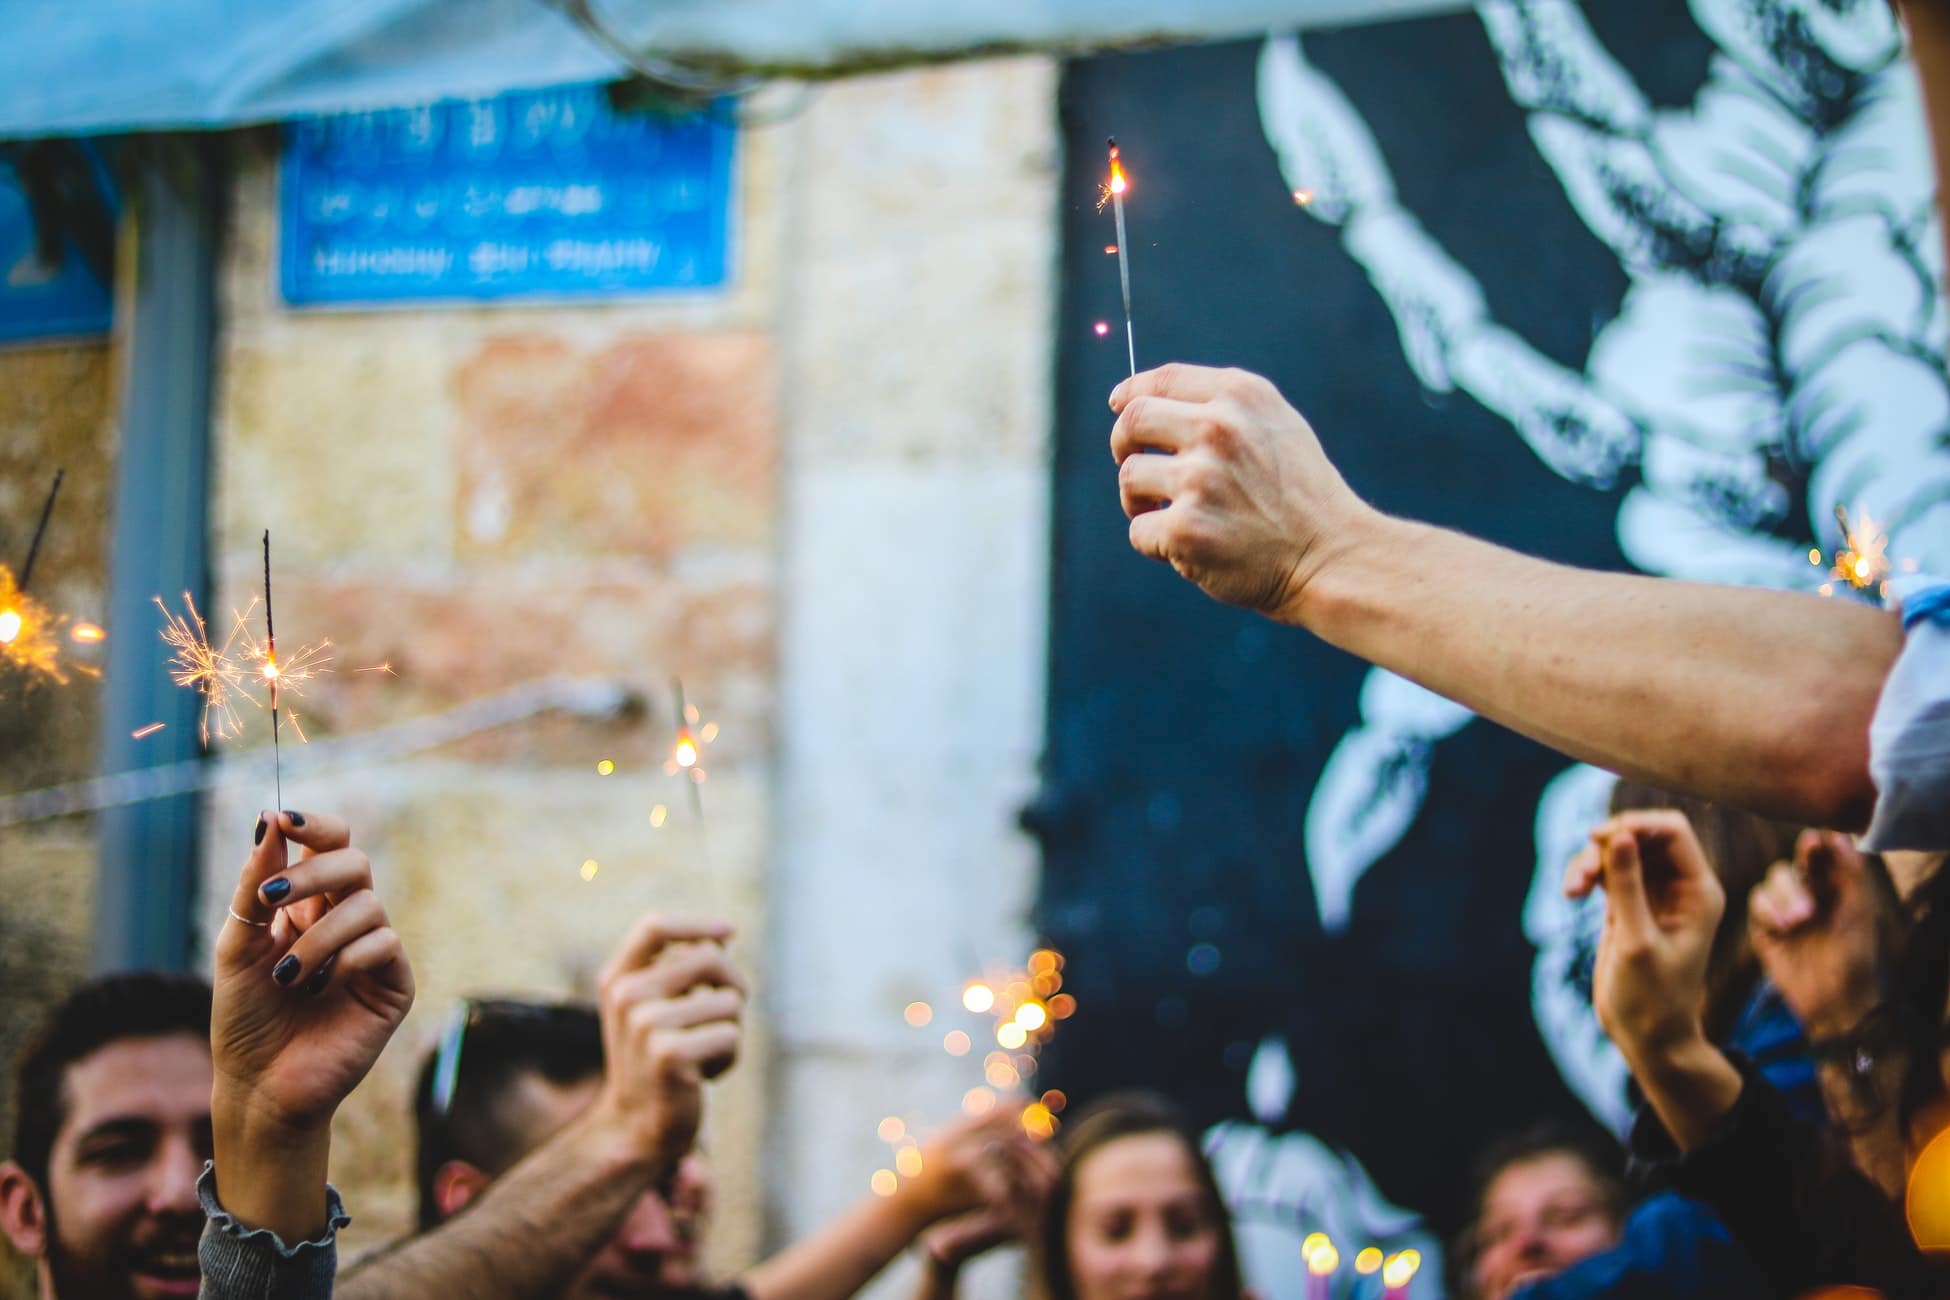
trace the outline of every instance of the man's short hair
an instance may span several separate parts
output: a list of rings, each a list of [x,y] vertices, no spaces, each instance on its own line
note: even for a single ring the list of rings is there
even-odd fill
[[[532,1075],[562,1087],[602,1076],[604,1060],[600,1018],[589,1004],[554,1004],[505,1000],[465,1000],[454,1009],[437,1047],[420,1070],[414,1105],[418,1144],[416,1166],[421,1230],[436,1226],[442,1219],[435,1192],[436,1174],[448,1161],[461,1160],[497,1176],[525,1156],[527,1136],[507,1102],[523,1077]]]
[[[71,1066],[100,1049],[118,1041],[188,1034],[209,1043],[213,995],[210,985],[199,976],[158,972],[136,972],[104,976],[83,984],[53,1008],[23,1046],[16,1063],[12,1157],[45,1194],[53,1140],[67,1116],[66,1075]]]

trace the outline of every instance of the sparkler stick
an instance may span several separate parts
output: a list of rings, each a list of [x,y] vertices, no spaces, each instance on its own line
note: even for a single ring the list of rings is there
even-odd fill
[[[1121,292],[1126,326],[1129,373],[1134,377],[1136,370],[1128,250],[1123,196],[1128,184],[1121,165],[1119,148],[1113,136],[1108,138],[1110,173],[1108,188],[1114,210]]]
[[[264,585],[266,640],[263,673],[270,685],[270,703],[273,725],[274,775],[277,802],[274,806],[282,809],[280,730],[279,719],[280,689],[272,609],[272,592],[269,532],[267,527],[263,535]]]
[[[18,587],[24,593],[29,586],[38,553],[49,522],[54,504],[64,478],[64,468],[57,468],[53,481],[44,503],[36,529],[32,537],[21,572]]]

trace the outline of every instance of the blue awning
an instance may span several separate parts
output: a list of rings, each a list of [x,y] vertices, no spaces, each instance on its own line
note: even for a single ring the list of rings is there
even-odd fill
[[[621,77],[631,70],[614,46],[571,17],[569,0],[0,0],[0,139],[233,126],[343,110],[404,106]],[[594,24],[628,50],[682,67],[820,76],[1008,50],[1082,50],[1143,42],[1240,36],[1263,30],[1377,19],[1462,5],[1453,0],[996,0],[979,6],[958,0],[586,0]]]

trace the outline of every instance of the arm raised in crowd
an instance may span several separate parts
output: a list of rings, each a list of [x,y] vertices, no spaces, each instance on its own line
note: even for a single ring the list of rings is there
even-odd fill
[[[746,988],[723,950],[732,928],[721,922],[683,923],[652,917],[639,922],[601,974],[599,989],[605,1057],[604,1084],[595,1105],[496,1180],[466,1211],[348,1275],[339,1293],[354,1300],[460,1294],[478,1300],[521,1300],[556,1293],[604,1247],[645,1189],[670,1177],[695,1140],[702,1112],[702,1084],[732,1067],[739,1047]]]
[[[1110,396],[1117,419],[1110,438],[1133,547],[1170,565],[1215,597],[1292,624],[1578,758],[1638,779],[1803,823],[1860,829],[1876,800],[1868,769],[1869,725],[1882,684],[1903,643],[1897,618],[1859,605],[1804,595],[1581,570],[1522,555],[1454,532],[1387,516],[1358,498],[1331,463],[1309,423],[1265,379],[1245,372],[1170,364],[1126,380]]]
[[[263,815],[216,944],[212,1017],[214,1185],[208,1177],[202,1190],[209,1219],[200,1249],[206,1296],[310,1296],[330,1294],[335,1261],[332,1237],[344,1220],[326,1183],[331,1121],[339,1104],[366,1075],[413,1003],[414,979],[403,948],[374,889],[371,863],[351,842],[348,825],[336,818],[287,812]],[[286,841],[304,849],[300,861],[286,869]]]
[[[1725,908],[1725,893],[1685,815],[1672,809],[1621,813],[1594,830],[1592,847],[1575,859],[1567,872],[1566,892],[1579,897],[1601,884],[1606,894],[1605,918],[1593,976],[1593,1003],[1602,1027],[1619,1048],[1649,1103],[1682,1152],[1702,1145],[1738,1100],[1744,1083],[1738,1070],[1709,1039],[1703,1024],[1707,970],[1714,937]]]
[[[751,1300],[842,1300],[855,1294],[929,1227],[951,1216],[1006,1200],[1026,1176],[1015,1169],[1049,1159],[1022,1131],[1011,1107],[1001,1106],[981,1117],[963,1118],[948,1125],[921,1147],[921,1172],[903,1182],[892,1196],[867,1198],[818,1232],[765,1261],[740,1279]]]

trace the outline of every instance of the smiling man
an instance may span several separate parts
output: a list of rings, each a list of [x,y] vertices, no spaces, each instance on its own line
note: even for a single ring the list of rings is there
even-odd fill
[[[17,1248],[36,1261],[41,1295],[48,1300],[149,1300],[196,1295],[199,1284],[197,1245],[204,1221],[194,1185],[211,1155],[211,989],[194,977],[144,973],[112,976],[86,983],[51,1013],[19,1057],[13,1158],[0,1166],[0,1225]]]

